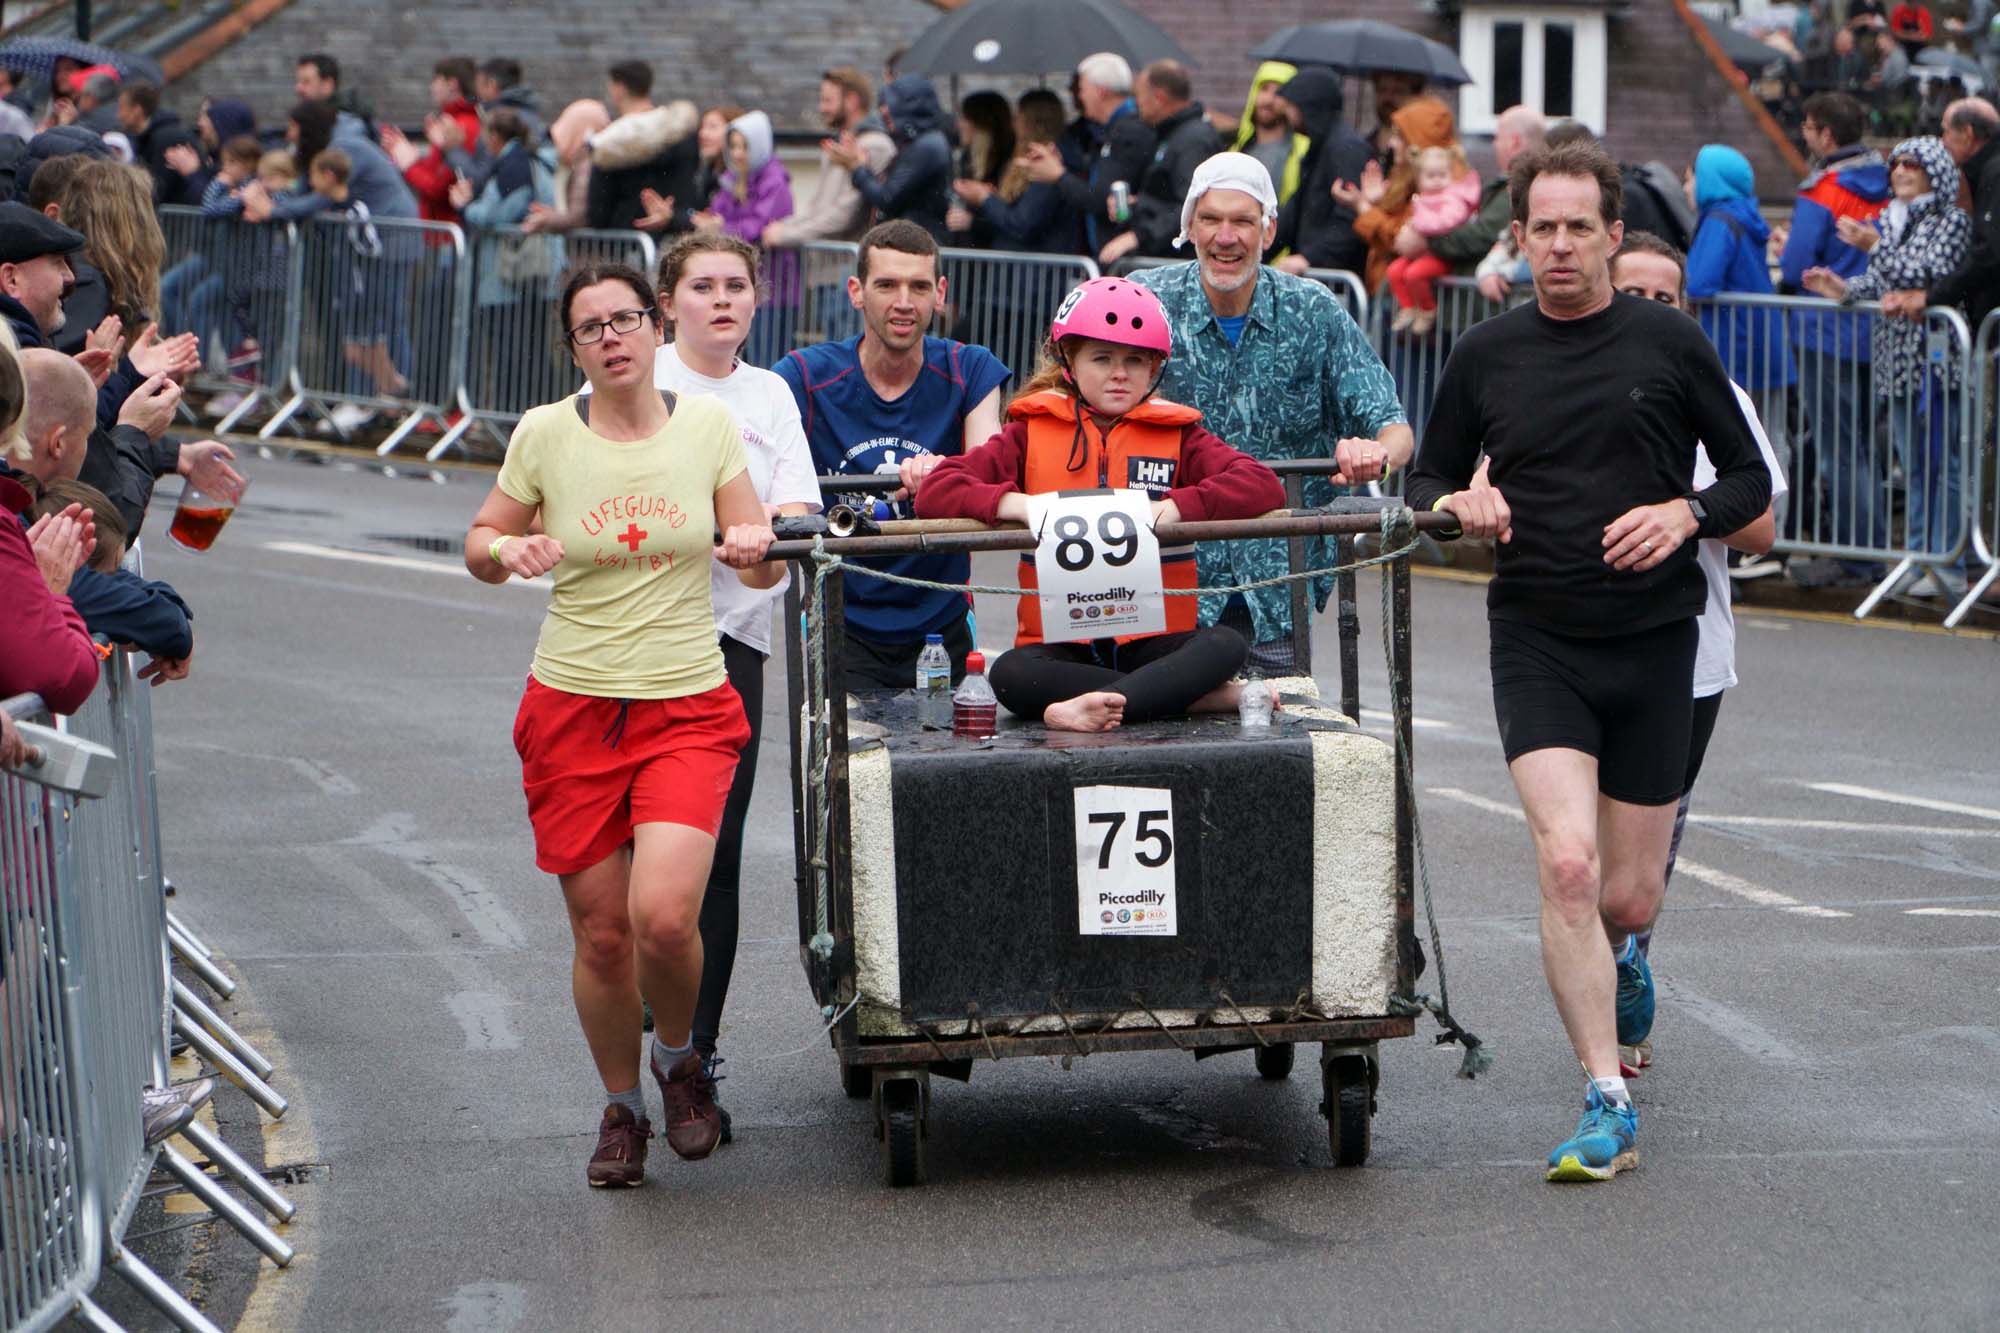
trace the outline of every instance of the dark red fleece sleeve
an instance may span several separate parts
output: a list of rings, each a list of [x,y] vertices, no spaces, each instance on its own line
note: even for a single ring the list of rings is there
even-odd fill
[[[1003,496],[1020,491],[1027,439],[1027,423],[1014,420],[983,444],[959,456],[948,456],[923,479],[916,496],[916,512],[920,518],[971,518],[990,525],[998,523],[997,508]]]
[[[1183,520],[1188,522],[1255,517],[1284,505],[1284,487],[1275,474],[1261,462],[1241,452],[1198,424],[1184,427],[1178,485],[1168,492]]]
[[[38,693],[54,713],[71,714],[81,707],[99,680],[99,659],[84,622],[67,597],[50,594],[22,527],[13,513],[0,508],[0,604],[8,609],[0,619],[0,698],[22,693]]]

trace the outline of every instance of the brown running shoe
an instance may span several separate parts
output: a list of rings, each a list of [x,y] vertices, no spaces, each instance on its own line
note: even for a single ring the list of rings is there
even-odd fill
[[[642,1183],[644,1165],[652,1129],[649,1120],[642,1118],[635,1119],[626,1107],[614,1103],[607,1106],[601,1123],[598,1142],[587,1169],[587,1180],[591,1187],[636,1187]]]
[[[721,1114],[715,1099],[715,1085],[698,1052],[691,1051],[668,1070],[663,1072],[655,1061],[648,1062],[661,1089],[666,1108],[665,1135],[670,1147],[683,1159],[699,1160],[709,1155],[718,1144],[721,1134]]]

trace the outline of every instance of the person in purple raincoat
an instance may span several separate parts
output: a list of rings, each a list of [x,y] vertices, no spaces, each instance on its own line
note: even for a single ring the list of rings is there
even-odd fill
[[[696,217],[696,225],[713,227],[758,246],[766,226],[794,214],[789,172],[775,154],[772,124],[766,112],[754,109],[729,122],[725,152],[726,169],[707,212]],[[757,321],[742,356],[753,365],[766,366],[788,349],[798,295],[797,253],[783,251],[770,254],[768,276],[769,306]]]

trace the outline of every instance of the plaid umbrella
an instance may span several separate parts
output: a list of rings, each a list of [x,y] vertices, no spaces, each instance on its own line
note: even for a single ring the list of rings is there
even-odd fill
[[[72,38],[56,37],[24,37],[0,44],[0,65],[52,84],[55,65],[59,59],[68,58],[85,66],[108,65],[118,70],[122,81],[145,81],[159,84],[164,82],[160,66],[148,57],[126,53]]]

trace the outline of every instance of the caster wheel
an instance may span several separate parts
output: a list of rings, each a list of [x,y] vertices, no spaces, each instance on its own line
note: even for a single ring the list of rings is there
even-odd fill
[[[873,1094],[873,1074],[870,1066],[857,1064],[843,1064],[840,1068],[840,1075],[843,1091],[848,1098],[856,1100],[868,1100]]]
[[[1255,1049],[1254,1055],[1257,1072],[1266,1080],[1278,1081],[1287,1079],[1293,1071],[1295,1060],[1295,1046],[1291,1043],[1275,1043],[1268,1046],[1261,1046]]]
[[[1371,1145],[1372,1081],[1367,1058],[1355,1054],[1326,1061],[1322,1070],[1324,1099],[1320,1108],[1328,1123],[1329,1143],[1336,1167],[1356,1167],[1366,1162]]]
[[[881,1092],[881,1114],[884,1148],[885,1177],[890,1187],[903,1188],[923,1183],[926,1174],[924,1152],[922,1087],[915,1079],[899,1079],[883,1085]]]

